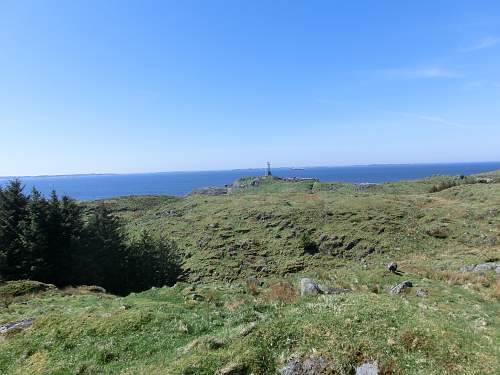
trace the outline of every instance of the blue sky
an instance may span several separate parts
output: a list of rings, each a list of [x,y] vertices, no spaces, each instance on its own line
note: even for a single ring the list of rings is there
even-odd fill
[[[0,175],[20,175],[220,169],[262,167],[268,159],[276,166],[300,166],[500,160],[500,2],[496,1],[266,1],[99,1],[32,1],[4,0],[0,2]]]

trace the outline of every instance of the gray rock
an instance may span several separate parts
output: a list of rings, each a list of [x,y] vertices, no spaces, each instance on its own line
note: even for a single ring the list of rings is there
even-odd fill
[[[429,293],[427,290],[423,289],[419,289],[421,288],[417,289],[416,294],[417,297],[424,297],[422,298],[428,297]]]
[[[393,262],[392,262],[390,263],[389,263],[387,267],[390,272],[394,272],[396,271],[398,266],[397,263]]]
[[[486,177],[480,177],[475,180],[479,183],[493,183],[496,181],[492,178]]]
[[[371,363],[367,362],[356,368],[356,375],[378,375],[379,373],[377,362],[373,362]]]
[[[474,269],[475,265],[464,265],[466,266],[462,266],[459,270],[459,272],[472,272]]]
[[[496,273],[499,274],[500,274],[500,266],[498,266],[495,270]]]
[[[309,295],[319,294],[323,293],[319,285],[313,280],[309,278],[302,278],[300,281],[300,296]]]
[[[459,271],[462,272],[482,272],[490,270],[495,270],[500,267],[500,263],[496,262],[489,262],[485,263],[479,264],[466,265],[460,268]]]
[[[0,326],[0,334],[4,334],[7,333],[12,330],[17,329],[24,329],[30,327],[33,323],[35,319],[34,318],[31,318],[27,319],[10,322]]]
[[[492,270],[498,267],[500,267],[500,263],[482,263],[484,264],[480,264],[476,265],[473,271],[474,272],[480,272],[485,271]]]
[[[305,358],[299,357],[295,357],[291,359],[286,363],[284,367],[279,370],[279,374],[284,375],[318,375],[322,374],[323,370],[328,366],[328,361],[324,357],[320,356],[310,356]]]
[[[404,293],[404,291],[413,286],[412,282],[410,281],[404,281],[396,285],[391,288],[391,293],[394,294],[399,294]]]
[[[351,292],[351,289],[339,288],[334,288],[323,285],[316,282],[312,279],[308,278],[302,278],[300,281],[300,292],[301,296],[319,294],[339,294]]]

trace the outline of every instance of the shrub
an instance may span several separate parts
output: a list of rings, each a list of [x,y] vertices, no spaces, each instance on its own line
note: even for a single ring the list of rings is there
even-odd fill
[[[452,181],[443,181],[441,182],[437,185],[432,186],[429,192],[432,193],[434,193],[445,190],[447,189],[458,185],[457,182],[450,180]]]
[[[310,254],[314,254],[318,252],[319,250],[318,244],[312,240],[309,234],[303,234],[301,237],[300,241],[300,245],[304,252]]]

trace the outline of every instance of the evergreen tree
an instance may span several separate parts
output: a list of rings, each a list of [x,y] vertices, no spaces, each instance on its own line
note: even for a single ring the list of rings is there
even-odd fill
[[[126,250],[126,258],[124,277],[125,284],[124,288],[129,291],[138,291],[147,289],[153,286],[173,285],[176,281],[181,272],[180,263],[178,257],[178,251],[174,242],[166,239],[155,238],[148,232],[144,230],[140,233],[139,237],[130,243]]]
[[[155,238],[145,230],[134,240],[127,242],[123,234],[121,222],[103,205],[98,206],[89,214],[85,223],[83,210],[74,200],[65,196],[59,199],[54,190],[47,201],[35,188],[29,196],[23,195],[23,186],[19,180],[13,180],[4,189],[0,188],[0,280],[32,279],[55,284],[59,286],[90,284],[100,285],[112,292],[123,294],[133,291],[140,291],[155,286],[172,285],[181,271],[175,243],[166,239]]]
[[[78,281],[76,277],[80,262],[78,258],[80,246],[83,246],[81,239],[83,231],[83,215],[81,207],[72,199],[64,195],[57,205],[57,209],[55,209],[52,217],[54,221],[52,228],[54,237],[51,241],[52,245],[51,255],[53,271],[53,282],[57,285],[65,285],[74,284]]]
[[[123,270],[125,261],[124,256],[124,238],[122,232],[121,224],[118,218],[112,215],[104,205],[99,205],[90,216],[85,227],[85,244],[80,257],[82,266],[79,272],[80,283],[89,283],[99,285],[111,291],[120,291],[122,282]]]
[[[23,193],[24,188],[19,179],[15,179],[8,184],[5,188],[0,191],[0,256],[1,260],[0,278],[5,280],[25,278],[29,276],[29,266],[24,258],[23,250],[19,235],[26,213],[27,198]]]
[[[25,217],[21,225],[19,235],[20,243],[23,253],[23,257],[28,269],[25,278],[47,282],[51,281],[50,267],[48,262],[49,242],[47,227],[47,221],[48,203],[34,187],[28,199],[26,207]]]

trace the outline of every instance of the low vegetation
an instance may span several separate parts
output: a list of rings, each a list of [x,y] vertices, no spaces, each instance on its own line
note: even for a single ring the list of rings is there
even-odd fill
[[[150,243],[147,232],[159,238],[155,255],[161,258],[161,246],[175,246],[182,259],[183,279],[172,286],[157,286],[142,292],[116,296],[92,286],[61,289],[32,281],[11,281],[0,286],[0,296],[7,302],[0,306],[0,325],[23,321],[25,326],[0,334],[0,374],[286,374],[281,370],[293,363],[321,363],[324,374],[353,374],[359,365],[376,362],[380,374],[496,374],[500,368],[499,273],[495,265],[500,262],[500,172],[479,176],[488,183],[461,183],[430,193],[432,187],[456,178],[442,176],[416,181],[371,185],[357,185],[306,181],[290,182],[274,180],[233,190],[230,194],[219,196],[196,194],[183,198],[159,197],[128,197],[79,204],[85,226],[99,206],[119,222],[127,243]],[[344,293],[299,295],[299,281],[305,276]],[[398,294],[390,293],[392,286],[408,280],[413,286]],[[397,262],[397,270],[391,273],[387,268],[389,262]],[[135,272],[146,279],[150,277],[143,268]],[[125,283],[123,273],[114,278]]]

